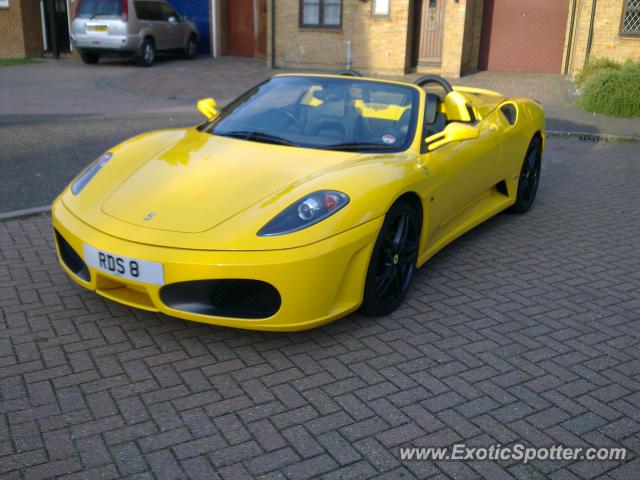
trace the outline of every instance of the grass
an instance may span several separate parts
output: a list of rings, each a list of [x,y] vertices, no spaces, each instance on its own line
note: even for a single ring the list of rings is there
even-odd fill
[[[44,61],[40,59],[29,58],[24,59],[0,59],[0,67],[5,66],[14,66],[32,64],[38,63],[42,63]]]
[[[580,72],[576,78],[576,82],[581,88],[581,96],[578,102],[578,106],[588,111],[612,116],[629,118],[640,117],[640,62],[627,61],[624,64],[605,59],[601,59],[590,63],[587,67]]]

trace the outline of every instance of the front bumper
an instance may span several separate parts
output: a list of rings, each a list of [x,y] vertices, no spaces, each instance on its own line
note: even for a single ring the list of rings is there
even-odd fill
[[[316,327],[352,312],[359,307],[362,301],[365,278],[372,249],[383,221],[383,216],[340,234],[307,246],[283,250],[257,251],[209,251],[178,249],[146,245],[120,239],[90,227],[76,217],[57,198],[52,207],[53,227],[80,256],[83,251],[83,243],[114,254],[163,263],[165,285],[198,280],[237,279],[259,280],[275,287],[282,298],[279,310],[270,317],[261,319],[235,318],[200,314],[172,308],[161,301],[160,286],[140,283],[113,276],[88,266],[88,281],[73,273],[61,258],[57,242],[58,258],[63,268],[76,283],[107,298],[130,306],[163,313],[183,319],[212,324],[247,329],[285,331],[303,330]]]

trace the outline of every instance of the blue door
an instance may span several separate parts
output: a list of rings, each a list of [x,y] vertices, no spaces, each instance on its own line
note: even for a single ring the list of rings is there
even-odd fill
[[[199,34],[199,46],[198,51],[202,54],[210,54],[210,19],[209,15],[210,9],[210,0],[169,0],[169,2],[182,16],[196,24]]]

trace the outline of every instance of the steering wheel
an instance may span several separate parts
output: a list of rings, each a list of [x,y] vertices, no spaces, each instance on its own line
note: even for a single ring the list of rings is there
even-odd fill
[[[297,134],[303,134],[302,129],[300,125],[298,124],[298,120],[292,113],[285,110],[272,110],[271,113],[274,114],[280,115],[284,117],[288,120],[290,124],[294,126]]]
[[[447,80],[442,77],[438,75],[424,75],[415,80],[414,84],[415,84],[421,87],[425,85],[430,83],[434,83],[440,85],[444,90],[446,94],[450,93],[453,89],[451,85]]]

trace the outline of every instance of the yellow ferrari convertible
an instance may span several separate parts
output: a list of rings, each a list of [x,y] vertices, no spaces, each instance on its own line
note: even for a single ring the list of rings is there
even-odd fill
[[[422,77],[413,84],[361,77],[357,72],[347,71],[335,75],[287,74],[273,76],[220,110],[212,98],[197,103],[207,120],[196,127],[156,131],[132,138],[104,153],[79,174],[52,204],[55,244],[61,266],[76,283],[116,302],[189,320],[240,328],[289,331],[317,327],[360,308],[370,316],[392,313],[404,300],[417,268],[454,239],[504,209],[523,214],[532,206],[538,186],[545,138],[543,109],[537,102],[473,88],[453,87],[443,78],[432,75]]]

